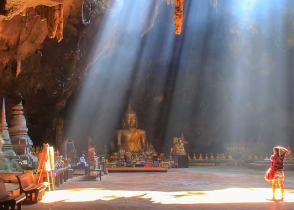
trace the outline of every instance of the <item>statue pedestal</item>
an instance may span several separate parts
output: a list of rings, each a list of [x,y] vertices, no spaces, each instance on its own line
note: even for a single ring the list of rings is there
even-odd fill
[[[178,168],[188,168],[188,157],[185,155],[174,155],[173,154],[172,159],[175,163],[175,166]]]

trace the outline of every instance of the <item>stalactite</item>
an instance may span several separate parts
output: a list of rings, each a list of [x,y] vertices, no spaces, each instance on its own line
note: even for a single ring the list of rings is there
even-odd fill
[[[183,17],[183,8],[184,0],[161,0],[166,2],[169,7],[169,5],[173,5],[175,6],[174,13],[174,18],[175,34],[180,35],[182,31]],[[218,0],[209,0],[211,6],[216,9],[218,5]]]
[[[50,38],[54,38],[56,37],[59,43],[63,38],[63,4],[59,4],[59,5],[51,7],[44,6],[40,6],[36,7],[36,12],[39,16],[40,14],[41,19],[45,19],[47,20],[48,36]]]
[[[180,35],[182,30],[183,18],[183,8],[184,0],[175,0],[175,3],[174,18],[175,34]]]
[[[57,29],[56,33],[56,37],[58,41],[58,42],[62,41],[63,37],[63,5],[61,4],[57,6],[59,8],[57,8],[59,12],[58,11],[59,15],[59,19],[57,20],[59,20]]]
[[[49,8],[49,15],[47,19],[48,34],[49,38],[55,38],[58,25],[59,21],[58,18],[59,18],[59,14],[57,13],[60,11],[56,9],[56,7],[53,7]]]
[[[16,75],[17,78],[18,76],[21,72],[21,60],[18,59],[17,62]]]

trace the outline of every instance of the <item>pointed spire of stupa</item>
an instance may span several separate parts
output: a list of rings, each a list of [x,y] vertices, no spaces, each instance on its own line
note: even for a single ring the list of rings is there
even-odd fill
[[[5,108],[5,99],[3,96],[2,110],[1,125],[1,127],[5,127],[3,126],[7,127],[6,117]]]
[[[0,127],[0,132],[2,135],[3,139],[5,142],[9,141],[10,143],[10,138],[9,134],[6,120],[5,105],[5,99],[3,96],[2,112]]]
[[[5,99],[3,96],[2,111],[0,127],[0,133],[3,139],[3,148],[2,146],[3,151],[9,155],[15,155],[10,138],[10,135],[8,129],[6,120],[5,103]]]

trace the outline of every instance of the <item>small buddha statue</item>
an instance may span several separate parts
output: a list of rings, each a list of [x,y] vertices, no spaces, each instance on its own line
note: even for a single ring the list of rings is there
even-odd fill
[[[253,160],[252,154],[249,154],[248,156],[248,160]]]
[[[199,159],[197,160],[201,160],[202,162],[203,158],[201,153],[200,152]]]
[[[208,154],[205,155],[205,160],[208,161],[209,159]]]
[[[171,149],[171,153],[174,155],[186,155],[186,150],[185,152],[184,144],[181,138],[174,137],[173,140],[173,147]]]
[[[196,155],[194,152],[193,159],[193,160],[197,160]]]
[[[138,124],[137,123],[137,118],[136,113],[132,110],[130,105],[123,121],[123,129],[117,131],[117,142],[119,149],[123,149],[123,150],[131,152],[135,152],[144,151],[146,146],[146,132],[143,130],[137,128]]]
[[[258,159],[258,157],[255,153],[254,158],[254,160],[257,161]]]
[[[211,153],[210,156],[210,160],[214,160],[215,159],[213,153]]]
[[[151,154],[157,155],[156,149],[155,151],[153,144],[152,146],[152,144],[148,144],[147,147],[146,152],[150,153]]]
[[[188,159],[190,162],[191,158],[189,152],[188,155]]]
[[[116,152],[112,154],[110,158],[112,162],[113,161],[118,161],[118,152],[117,154]]]

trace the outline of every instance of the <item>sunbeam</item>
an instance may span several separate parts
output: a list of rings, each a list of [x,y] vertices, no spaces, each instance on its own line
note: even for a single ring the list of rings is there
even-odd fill
[[[117,199],[134,198],[138,199],[139,198],[150,200],[152,203],[167,204],[220,204],[243,203],[262,203],[273,202],[271,199],[271,189],[265,188],[229,188],[221,190],[203,191],[184,191],[172,192],[150,191],[128,191],[110,190],[106,190],[94,188],[79,188],[75,189],[65,190],[60,190],[52,192],[47,193],[42,201],[43,203],[66,202],[85,202],[101,200],[104,201],[109,201]],[[286,197],[284,201],[286,203],[294,202],[294,195],[293,190],[286,190]]]

